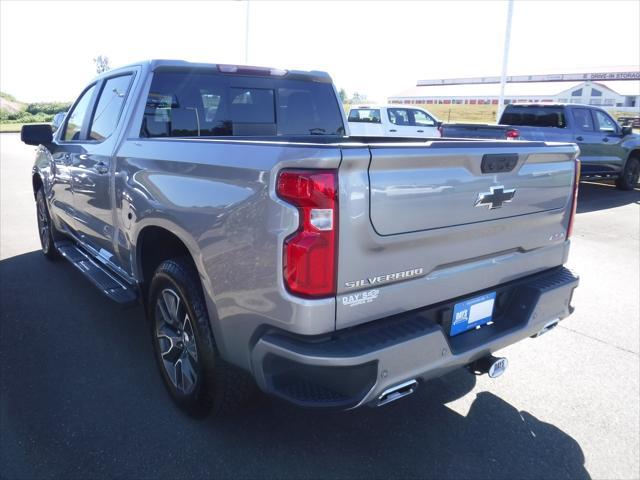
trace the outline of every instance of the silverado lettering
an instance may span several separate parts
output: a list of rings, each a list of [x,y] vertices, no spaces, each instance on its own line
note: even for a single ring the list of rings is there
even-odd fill
[[[363,286],[367,286],[401,280],[418,276],[423,274],[424,268],[417,268],[400,272],[363,279],[361,280],[345,282],[345,286],[348,288],[355,288]]]

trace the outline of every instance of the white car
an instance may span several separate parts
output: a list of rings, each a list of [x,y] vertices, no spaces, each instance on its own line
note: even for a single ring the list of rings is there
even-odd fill
[[[442,123],[431,114],[423,109],[399,105],[375,105],[371,106],[353,106],[348,115],[349,128],[351,136],[373,136],[410,137],[427,138],[442,137],[439,128]]]

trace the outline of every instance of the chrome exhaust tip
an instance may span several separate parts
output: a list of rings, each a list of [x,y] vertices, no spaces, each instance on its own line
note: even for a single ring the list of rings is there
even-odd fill
[[[547,323],[541,330],[532,336],[532,338],[537,338],[553,329],[554,328],[558,325],[560,320],[559,318],[555,318]]]
[[[414,379],[408,381],[390,388],[386,390],[378,397],[378,401],[377,406],[382,406],[414,393],[418,386],[418,382]]]

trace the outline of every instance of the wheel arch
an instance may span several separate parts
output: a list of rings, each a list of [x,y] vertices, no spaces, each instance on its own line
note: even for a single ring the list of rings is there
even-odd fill
[[[32,184],[34,199],[35,199],[37,192],[40,188],[44,187],[44,183],[40,174],[37,170],[32,173]]]
[[[143,301],[146,305],[149,285],[154,272],[163,261],[173,258],[183,257],[188,259],[192,264],[199,277],[199,281],[205,300],[214,337],[221,354],[225,359],[227,353],[224,339],[219,327],[218,314],[214,298],[212,283],[205,268],[203,259],[196,242],[184,232],[177,227],[155,223],[149,223],[139,229],[135,243],[135,256],[134,263]]]
[[[164,261],[173,258],[184,257],[188,259],[199,272],[198,266],[190,248],[187,246],[187,242],[172,230],[160,225],[150,224],[140,229],[137,236],[135,246],[135,258],[136,276],[141,285],[147,287],[157,267]]]

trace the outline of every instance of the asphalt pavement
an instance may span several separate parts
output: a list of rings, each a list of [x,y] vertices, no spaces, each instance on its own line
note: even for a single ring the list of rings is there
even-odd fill
[[[30,176],[34,148],[22,145],[17,134],[0,134],[0,477],[13,479],[86,478],[497,478],[639,478],[640,437],[639,397],[640,191],[621,192],[604,182],[582,182],[569,266],[582,277],[574,298],[575,314],[540,339],[528,339],[502,351],[511,366],[501,378],[475,377],[463,370],[423,385],[416,394],[386,407],[348,412],[304,410],[262,395],[231,419],[197,421],[176,410],[164,389],[153,359],[149,328],[140,308],[122,310],[105,298],[64,261],[50,263],[40,254]]]

